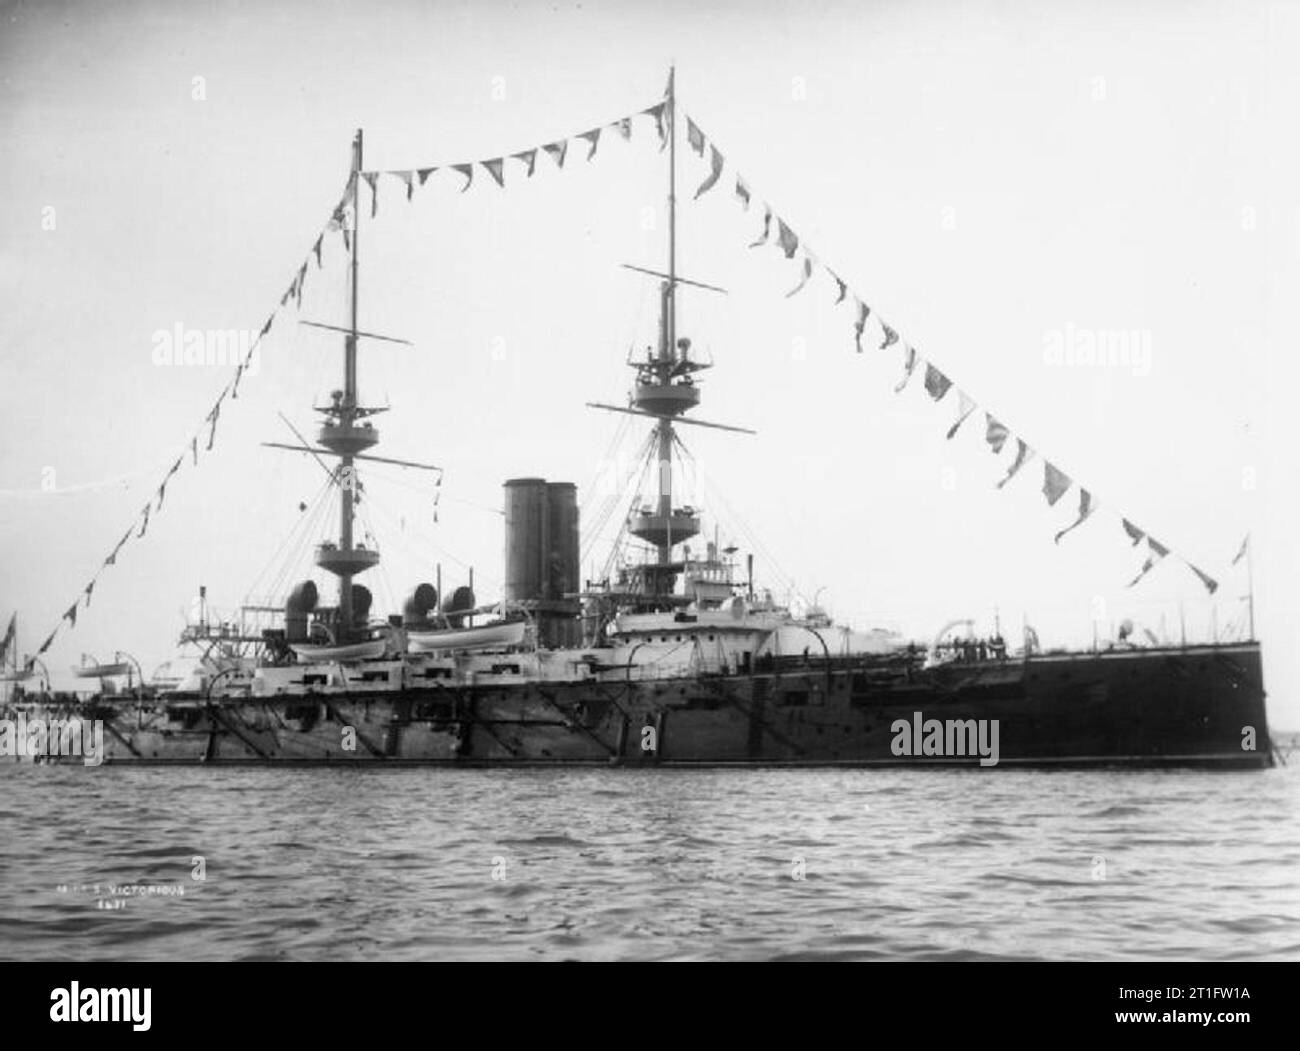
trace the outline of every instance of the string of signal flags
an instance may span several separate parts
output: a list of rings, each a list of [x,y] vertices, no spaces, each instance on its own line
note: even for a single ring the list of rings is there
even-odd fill
[[[44,655],[64,626],[75,628],[79,608],[88,608],[98,579],[131,540],[145,537],[151,518],[162,511],[167,485],[188,459],[197,467],[200,441],[206,432],[205,452],[213,451],[221,409],[227,398],[235,401],[244,372],[283,311],[299,309],[310,272],[323,268],[326,242],[336,236],[349,253],[354,224],[353,201],[361,200],[350,174],[340,199],[313,240],[274,309],[268,315],[233,374],[134,520],[37,650]],[[848,304],[852,310],[855,347],[862,354],[869,322],[881,352],[897,345],[903,353],[903,374],[894,392],[902,392],[923,364],[923,389],[937,403],[956,389],[957,416],[945,435],[951,440],[980,406],[933,362],[923,357],[830,267],[823,263],[791,226],[765,202],[755,196],[747,179],[736,173],[732,194],[743,210],[762,207],[761,228],[751,246],[777,245],[787,260],[797,261],[798,277],[787,298],[799,293],[822,271],[836,284],[835,305]],[[378,216],[380,179],[398,182],[408,202],[439,171],[456,176],[461,193],[470,190],[476,172],[483,172],[498,189],[506,189],[508,162],[516,162],[515,172],[532,179],[543,156],[563,171],[575,142],[584,162],[595,159],[601,142],[613,137],[631,143],[639,127],[652,126],[661,153],[668,144],[676,109],[665,100],[579,133],[524,149],[477,160],[405,169],[368,170],[358,173],[370,190],[370,216]],[[1075,521],[1055,534],[1056,543],[1090,519],[1101,506],[1093,493],[1044,457],[1042,491],[1049,506],[1055,506],[1072,487],[1078,489],[1078,509]],[[1127,586],[1134,587],[1170,554],[1190,568],[1211,595],[1219,588],[1216,579],[1121,514],[1122,531],[1135,548],[1145,543],[1145,561]],[[1036,449],[985,408],[985,441],[997,456],[1015,439],[1014,461],[996,487],[1003,488],[1038,454]],[[708,164],[709,171],[694,193],[696,200],[721,182],[727,161],[716,145],[687,114],[686,136],[689,149]],[[27,672],[35,665],[35,655],[26,661]]]
[[[63,628],[75,629],[79,610],[89,608],[96,585],[106,569],[115,565],[119,554],[128,543],[145,536],[151,522],[163,509],[167,486],[189,458],[196,468],[205,434],[204,452],[213,451],[221,409],[227,398],[237,400],[239,384],[252,359],[283,311],[300,309],[309,273],[323,268],[326,241],[338,237],[345,253],[350,251],[353,225],[354,177],[350,174],[340,199],[297,267],[292,272],[291,281],[236,365],[233,374],[164,475],[151,496],[37,649],[25,662],[25,671],[31,673],[38,657],[48,652]],[[665,101],[585,131],[510,154],[477,161],[398,171],[362,171],[360,175],[371,191],[371,217],[377,215],[379,177],[384,175],[396,178],[404,186],[406,199],[410,202],[417,184],[422,188],[435,172],[444,169],[465,178],[461,191],[470,189],[476,169],[484,170],[500,188],[505,186],[505,161],[510,158],[524,164],[527,177],[533,176],[539,156],[548,155],[559,169],[564,169],[572,141],[586,144],[585,161],[591,161],[596,155],[603,133],[631,141],[636,125],[652,122],[662,151],[668,140],[668,107]],[[442,478],[440,473],[435,482],[435,522]]]
[[[893,389],[900,394],[923,365],[923,388],[936,404],[956,390],[956,416],[945,434],[948,441],[954,438],[968,418],[981,409],[984,418],[985,442],[996,457],[1014,440],[1016,453],[1006,474],[995,484],[1001,490],[1037,456],[1043,461],[1042,493],[1049,507],[1054,507],[1073,487],[1078,493],[1077,515],[1072,522],[1054,535],[1055,544],[1086,522],[1102,507],[1093,490],[1079,483],[966,393],[948,374],[926,358],[826,264],[770,205],[756,196],[748,179],[736,172],[731,195],[745,213],[761,209],[762,219],[756,238],[748,247],[775,246],[797,266],[797,280],[785,298],[801,293],[817,273],[825,273],[834,283],[836,293],[833,306],[848,305],[852,313],[856,353],[864,353],[864,340],[872,337],[879,352],[895,347],[902,353],[902,377]],[[1127,587],[1134,587],[1170,554],[1189,568],[1212,596],[1220,583],[1207,572],[1134,523],[1129,517],[1113,510],[1131,547],[1145,546],[1145,559]],[[708,164],[708,172],[693,194],[696,200],[721,182],[727,160],[716,144],[688,114],[686,120],[687,142],[691,151]],[[875,329],[868,333],[869,322]]]

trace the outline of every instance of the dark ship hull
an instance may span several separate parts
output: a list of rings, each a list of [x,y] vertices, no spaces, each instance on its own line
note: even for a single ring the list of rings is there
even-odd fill
[[[8,718],[103,720],[105,763],[514,765],[518,764],[711,765],[981,765],[974,743],[977,723],[997,721],[997,753],[984,766],[1134,765],[1257,768],[1272,765],[1258,645],[1246,644],[1065,654],[920,668],[908,656],[824,660],[778,659],[751,673],[660,680],[486,683],[256,699],[216,699],[178,695],[147,699],[111,698],[112,703],[15,703]],[[931,720],[960,727],[955,740],[965,751],[922,749],[920,739],[900,755],[900,737]],[[81,763],[79,755],[42,760]]]

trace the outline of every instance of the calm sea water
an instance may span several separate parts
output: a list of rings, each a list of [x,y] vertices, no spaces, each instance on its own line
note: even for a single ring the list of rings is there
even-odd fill
[[[1300,959],[1300,754],[1287,767],[1257,773],[859,770],[323,770],[0,767],[0,957],[26,959],[1058,959]]]

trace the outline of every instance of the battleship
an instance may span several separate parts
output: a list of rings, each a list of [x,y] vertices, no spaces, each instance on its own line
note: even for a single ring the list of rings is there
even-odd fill
[[[999,634],[978,641],[947,626],[927,642],[839,625],[815,606],[797,609],[755,583],[753,558],[708,531],[702,510],[680,502],[673,472],[685,450],[680,432],[696,426],[742,430],[691,416],[701,403],[700,372],[713,366],[678,328],[677,293],[696,282],[679,274],[677,252],[678,105],[670,83],[662,111],[667,158],[668,253],[664,271],[633,267],[658,283],[658,331],[644,352],[629,356],[631,391],[626,405],[587,403],[647,427],[642,456],[652,495],[634,491],[619,535],[623,553],[600,579],[580,579],[578,491],[573,483],[534,477],[504,478],[504,589],[499,601],[479,603],[471,581],[443,595],[441,577],[412,586],[401,610],[372,617],[372,593],[360,582],[380,564],[380,550],[353,535],[361,474],[369,462],[425,466],[376,455],[379,407],[364,404],[358,377],[358,343],[380,337],[360,327],[357,277],[361,258],[362,133],[351,143],[348,324],[338,328],[343,353],[342,382],[322,407],[315,439],[278,444],[275,454],[311,455],[325,468],[339,507],[337,535],[313,549],[317,576],[291,586],[268,626],[255,619],[212,620],[204,607],[179,640],[193,658],[191,669],[149,676],[124,654],[75,669],[91,690],[58,693],[32,659],[6,672],[5,721],[40,726],[52,742],[84,723],[102,724],[105,764],[599,764],[641,768],[695,764],[737,765],[1196,766],[1258,769],[1272,764],[1258,641],[1106,646],[1082,649],[1009,648]],[[42,758],[41,750],[5,748],[4,759]],[[45,748],[44,760],[79,762],[76,757]],[[991,729],[996,755],[974,747]]]

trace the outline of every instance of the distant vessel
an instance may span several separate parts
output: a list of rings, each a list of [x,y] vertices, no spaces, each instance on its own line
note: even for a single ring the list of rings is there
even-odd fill
[[[676,263],[676,105],[670,84],[667,100],[669,239],[667,271],[644,271],[661,279],[657,343],[629,363],[636,373],[628,405],[596,407],[653,421],[644,459],[658,492],[630,507],[623,529],[644,548],[599,581],[579,581],[579,515],[575,485],[528,477],[505,482],[505,590],[501,602],[479,605],[470,585],[442,597],[433,583],[416,586],[401,612],[373,622],[370,592],[354,580],[379,565],[380,553],[353,540],[358,465],[370,460],[421,467],[373,455],[380,436],[357,390],[358,306],[361,131],[352,145],[351,323],[345,331],[342,385],[324,407],[316,444],[281,446],[326,460],[341,505],[337,539],[317,546],[314,564],[338,580],[337,603],[323,606],[315,582],[303,581],[287,595],[276,626],[254,631],[201,618],[181,638],[195,658],[191,673],[136,678],[130,661],[90,662],[76,673],[102,682],[93,696],[53,693],[30,668],[11,671],[5,715],[32,721],[103,720],[107,761],[172,763],[703,764],[994,765],[977,746],[992,727],[996,764],[1268,766],[1272,763],[1258,643],[1157,646],[1009,654],[1004,641],[939,638],[923,646],[886,631],[858,632],[836,625],[816,607],[797,614],[754,586],[752,555],[740,580],[736,549],[708,540],[701,557],[688,546],[704,531],[700,511],[675,503],[673,468],[681,425],[736,428],[687,418],[702,400],[697,375],[709,366],[677,330],[676,295],[684,284]]]

